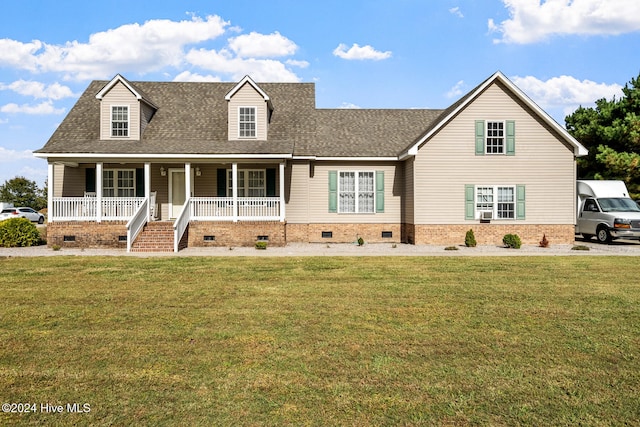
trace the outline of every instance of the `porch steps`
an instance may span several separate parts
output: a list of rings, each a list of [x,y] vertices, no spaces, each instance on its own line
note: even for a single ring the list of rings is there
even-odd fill
[[[156,221],[147,223],[136,239],[133,243],[131,248],[131,252],[173,252],[174,248],[174,243],[173,222],[164,222]]]

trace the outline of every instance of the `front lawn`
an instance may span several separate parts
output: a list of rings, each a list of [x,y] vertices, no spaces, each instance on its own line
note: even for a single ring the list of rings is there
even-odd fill
[[[640,425],[640,285],[634,257],[455,257],[181,258],[58,257],[0,259],[0,400],[4,403],[33,403],[28,414],[0,413],[0,424],[63,425],[631,425]],[[62,406],[61,414],[48,407]]]

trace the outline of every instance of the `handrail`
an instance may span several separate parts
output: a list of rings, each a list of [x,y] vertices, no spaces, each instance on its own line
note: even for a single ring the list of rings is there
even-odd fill
[[[174,230],[174,252],[178,252],[179,248],[179,244],[190,221],[190,200],[191,199],[187,198],[180,212],[175,221],[173,226]]]
[[[147,212],[148,199],[145,199],[144,201],[138,208],[132,217],[128,222],[126,226],[127,228],[127,252],[130,252],[133,242],[148,221]]]

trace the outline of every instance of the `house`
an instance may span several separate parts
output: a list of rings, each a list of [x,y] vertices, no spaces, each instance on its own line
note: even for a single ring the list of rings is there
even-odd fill
[[[415,244],[460,244],[467,230],[472,229],[479,244],[499,244],[506,233],[517,233],[525,243],[536,244],[544,234],[551,243],[569,243],[574,241],[576,157],[586,155],[587,150],[500,72],[495,73],[447,109],[318,109],[315,105],[315,85],[310,83],[256,83],[248,76],[234,83],[132,82],[117,74],[111,81],[93,81],[42,149],[34,154],[48,161],[48,244],[125,247],[132,251],[176,251],[187,246],[226,246],[253,245],[256,240],[268,240],[271,245],[284,245],[290,242],[354,242],[360,236],[367,242],[401,242]]]

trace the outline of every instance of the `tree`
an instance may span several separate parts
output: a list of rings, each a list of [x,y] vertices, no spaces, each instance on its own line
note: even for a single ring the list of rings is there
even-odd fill
[[[589,150],[589,155],[578,159],[578,178],[583,179],[608,179],[623,180],[627,186],[632,197],[640,199],[640,74],[634,78],[622,89],[623,97],[609,101],[603,98],[596,101],[596,108],[579,108],[572,114],[565,118],[567,130]]]
[[[46,194],[40,189],[38,187],[36,183],[23,177],[15,177],[15,178],[8,180],[2,185],[0,187],[0,200],[4,202],[9,202],[14,204],[14,206],[25,206],[30,207],[36,210],[40,210],[47,206]]]

